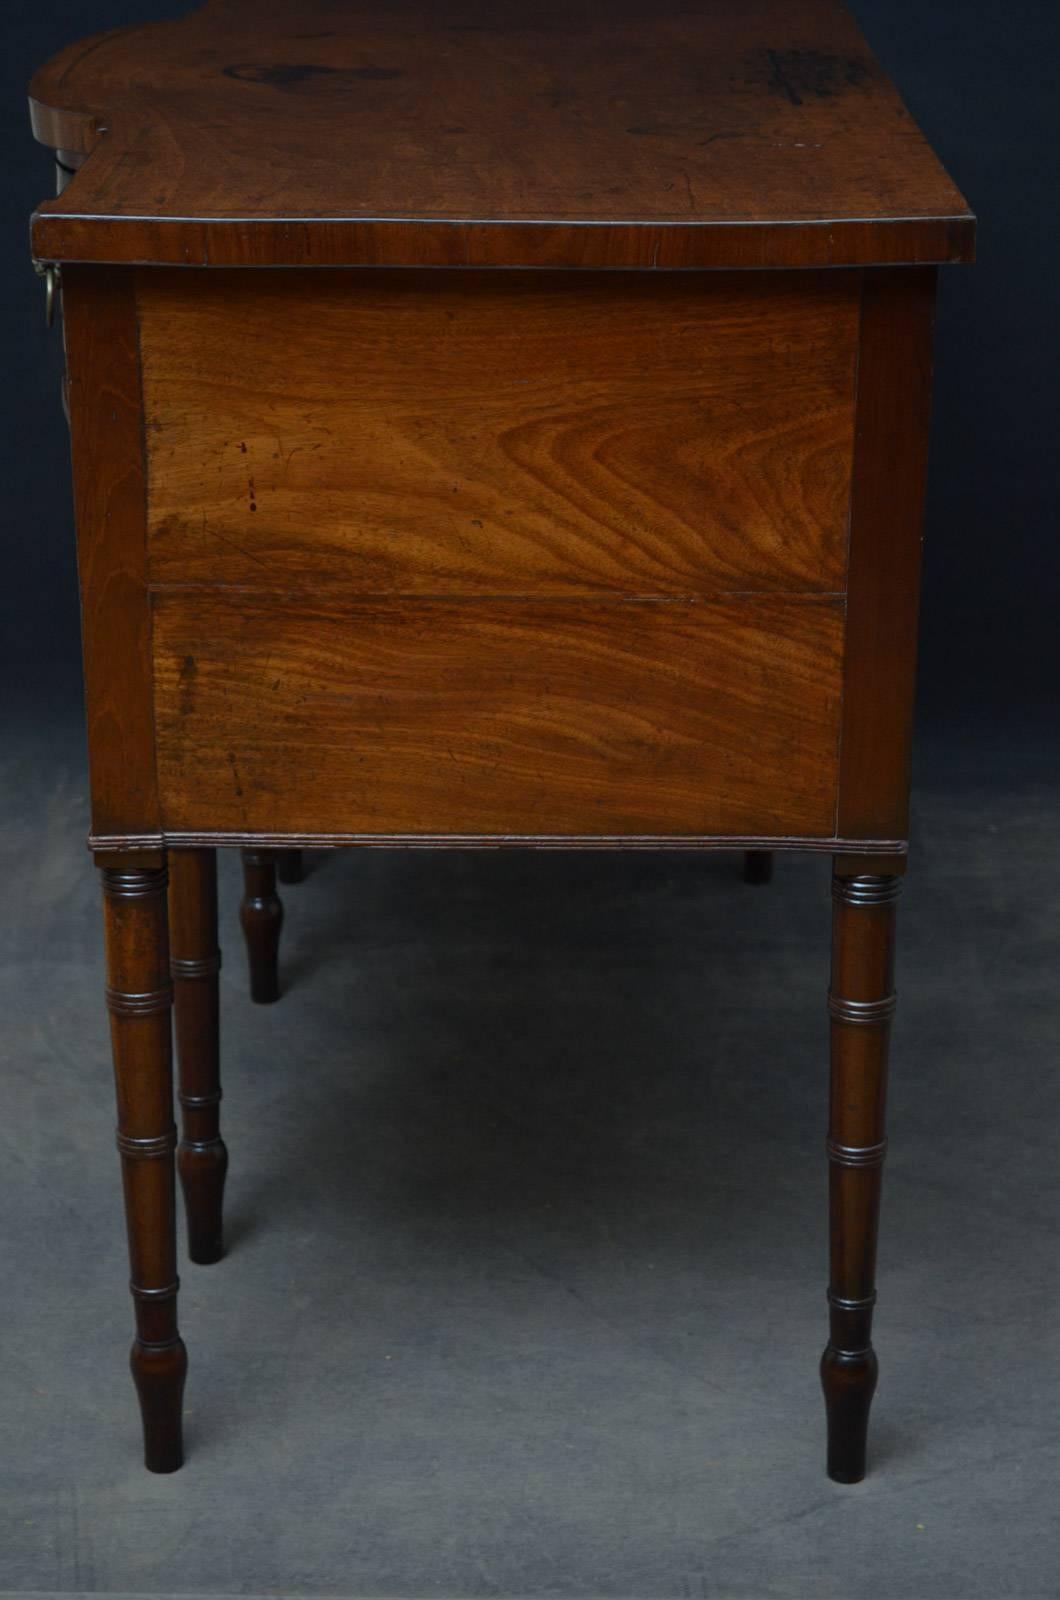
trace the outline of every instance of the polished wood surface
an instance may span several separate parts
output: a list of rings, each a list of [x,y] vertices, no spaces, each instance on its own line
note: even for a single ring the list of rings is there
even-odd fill
[[[315,834],[442,835],[831,835],[835,824],[843,607],[833,598],[734,598],[719,602],[368,601],[304,599],[296,608],[264,596],[190,589],[157,595],[154,607],[157,749],[166,834],[307,830]],[[757,707],[754,739],[744,736],[751,709]]]
[[[936,276],[933,269],[874,273],[865,276],[858,376],[857,420],[851,504],[840,784],[837,831],[842,837],[905,837],[907,833],[919,607],[922,519],[930,409]]]
[[[871,1341],[882,1167],[886,1150],[884,1124],[891,1023],[896,1003],[894,988],[895,912],[901,878],[864,873],[847,877],[836,873],[833,878],[832,974],[829,1001],[831,1028],[831,1081],[828,1138],[830,1221],[829,1339],[820,1365],[828,1418],[828,1473],[839,1482],[858,1482],[865,1476],[869,1411],[878,1380],[878,1361]]]
[[[62,195],[40,206],[33,225],[33,252],[42,259],[213,265],[476,265],[652,268],[822,266],[969,260],[975,231],[970,214],[839,0],[661,0],[648,8],[639,0],[459,0],[443,9],[419,0],[213,0],[180,20],[124,29],[73,44],[38,73],[30,90],[37,137],[57,148],[89,155]]]
[[[182,1129],[177,1151],[177,1168],[184,1196],[189,1258],[204,1265],[218,1261],[223,1254],[223,1196],[229,1156],[220,1132],[219,969],[216,851],[208,849],[170,851],[169,911],[170,965],[174,990],[174,1019]]]
[[[139,360],[134,285],[130,274],[70,268],[64,274],[63,309],[80,592],[93,832],[98,835],[152,834],[160,827],[155,770],[149,600],[147,591],[146,498]]]
[[[845,584],[861,283],[858,274],[639,275],[479,273],[216,273],[190,283],[185,273],[143,272],[137,276],[148,469],[148,566],[150,582],[439,595],[708,594],[756,591],[837,593]]]
[[[169,970],[166,901],[167,875],[164,868],[109,867],[102,870],[106,979],[118,1116],[117,1143],[121,1161],[136,1330],[130,1361],[141,1409],[146,1466],[153,1472],[173,1472],[183,1464],[182,1402],[188,1358],[177,1328],[176,1302],[179,1285],[176,1262],[174,1127],[170,1019],[172,988]]]
[[[243,893],[240,905],[240,919],[247,954],[251,999],[258,1004],[272,1004],[280,997],[278,962],[280,938],[284,917],[284,908],[276,888],[279,851],[249,849],[242,852]]]
[[[243,891],[240,907],[240,916],[247,956],[251,1000],[257,1003],[272,1003],[279,999],[281,992],[279,978],[279,948],[285,910],[276,888],[277,883],[295,886],[303,881],[306,872],[303,852],[298,849],[246,850],[242,851]]]

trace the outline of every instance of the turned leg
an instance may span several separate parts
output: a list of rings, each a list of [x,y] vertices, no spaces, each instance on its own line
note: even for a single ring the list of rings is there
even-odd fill
[[[773,874],[773,851],[746,851],[744,862],[744,881],[749,884],[756,885],[770,884]]]
[[[247,850],[242,851],[244,882],[244,894],[240,910],[240,918],[245,938],[249,966],[251,997],[256,1003],[273,1003],[279,998],[278,965],[279,940],[284,916],[283,906],[276,892],[277,851],[268,850]]]
[[[215,1263],[223,1254],[222,1204],[229,1155],[220,1134],[219,1010],[216,852],[212,849],[171,850],[169,857],[170,882],[169,901],[170,966],[174,984],[174,1013],[182,1128],[177,1153],[177,1168],[184,1196],[189,1256],[194,1263]]]
[[[867,875],[833,877],[833,948],[830,998],[831,1066],[830,1113],[828,1138],[830,1209],[829,1341],[820,1364],[828,1427],[828,1476],[850,1484],[864,1478],[869,1411],[876,1386],[878,1366],[871,1339],[881,1178],[885,1147],[884,1125],[888,1047],[895,1000],[893,981],[895,913],[900,877]]]
[[[142,1413],[146,1466],[153,1472],[173,1472],[182,1465],[182,1399],[188,1358],[177,1328],[174,1149],[170,1017],[172,999],[168,960],[165,868],[109,867],[103,869],[107,990],[118,1112],[117,1142],[121,1160],[136,1327],[130,1362]]]
[[[302,849],[295,848],[277,851],[277,873],[280,883],[287,885],[297,885],[303,881],[305,872]]]

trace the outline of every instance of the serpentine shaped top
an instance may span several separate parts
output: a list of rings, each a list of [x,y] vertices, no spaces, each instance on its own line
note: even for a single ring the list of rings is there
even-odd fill
[[[40,260],[261,266],[378,265],[670,268],[816,267],[969,260],[974,250],[974,219],[839,0],[519,0],[211,0],[182,19],[103,33],[68,48],[38,72],[30,88],[34,132],[80,170],[61,196],[43,203],[33,218],[33,251]]]

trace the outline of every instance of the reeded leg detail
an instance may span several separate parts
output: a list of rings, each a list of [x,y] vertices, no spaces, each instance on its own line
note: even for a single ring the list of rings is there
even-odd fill
[[[170,966],[174,984],[174,1008],[182,1130],[177,1152],[177,1168],[184,1196],[190,1260],[202,1265],[218,1261],[223,1253],[223,1194],[229,1155],[220,1134],[219,991],[220,952],[218,948],[216,852],[212,849],[171,850],[169,905]]]
[[[277,851],[247,849],[242,852],[244,881],[244,894],[240,910],[240,918],[245,938],[249,966],[251,999],[257,1003],[274,1003],[279,997],[278,964],[279,943],[284,914],[283,906],[276,892]]]
[[[280,883],[287,885],[297,885],[303,881],[305,873],[302,849],[295,848],[277,851],[277,872]]]
[[[174,1146],[170,1013],[172,1003],[166,918],[167,872],[164,868],[103,868],[107,990],[118,1113],[117,1142],[121,1160],[136,1329],[130,1360],[141,1409],[147,1469],[161,1473],[176,1471],[182,1464],[182,1400],[188,1358],[177,1328]]]
[[[744,862],[744,882],[753,885],[763,885],[771,882],[773,875],[774,856],[772,851],[746,851]]]
[[[896,998],[893,987],[896,901],[903,881],[898,876],[837,876],[833,877],[832,979],[829,1000],[831,1019],[831,1079],[828,1141],[830,1209],[829,1341],[820,1364],[828,1422],[828,1475],[838,1482],[855,1483],[865,1476],[868,1421],[879,1368],[871,1340],[881,1179],[886,1145],[884,1129],[888,1048]]]

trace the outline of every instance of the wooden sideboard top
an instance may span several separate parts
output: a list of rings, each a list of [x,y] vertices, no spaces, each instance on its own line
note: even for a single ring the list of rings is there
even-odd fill
[[[974,219],[839,0],[458,0],[211,0],[180,20],[115,30],[72,45],[38,72],[30,88],[34,133],[81,167],[62,195],[42,204],[32,223],[33,250],[39,260],[257,266],[374,265],[665,268],[817,267],[968,261],[974,253]]]

